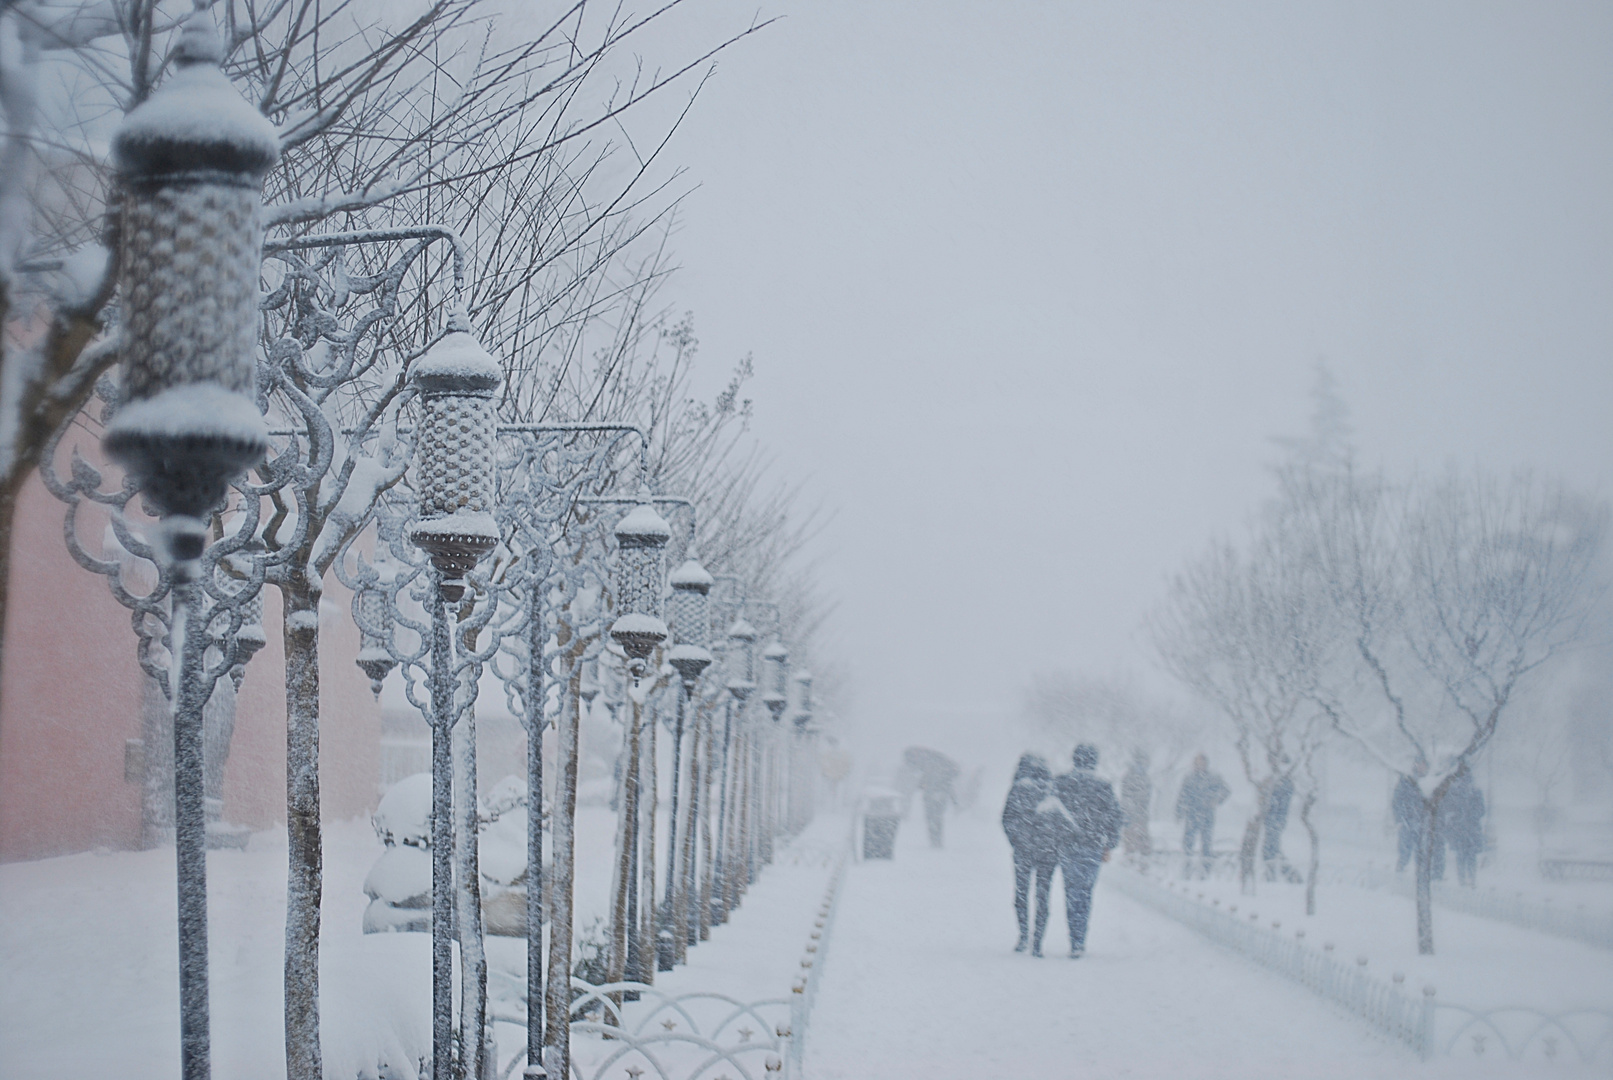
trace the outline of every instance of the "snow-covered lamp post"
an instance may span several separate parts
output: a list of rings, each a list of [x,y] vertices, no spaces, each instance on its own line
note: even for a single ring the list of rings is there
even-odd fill
[[[812,701],[811,696],[812,674],[802,669],[792,675],[797,687],[797,708],[792,718],[794,737],[791,754],[789,791],[791,832],[799,832],[811,820],[815,796],[810,746],[814,730],[811,726],[812,716]]]
[[[777,827],[781,789],[780,744],[778,724],[787,705],[788,671],[788,649],[776,635],[763,651],[764,675],[764,692],[762,700],[774,723],[761,737],[759,749],[760,770],[759,774],[758,813],[760,856],[764,864],[771,864],[773,857],[773,842]]]
[[[682,756],[686,709],[700,677],[714,660],[706,645],[709,635],[709,592],[715,581],[699,562],[691,546],[687,559],[669,578],[673,594],[673,626],[678,641],[668,653],[668,661],[681,677],[683,695],[678,695],[674,731],[672,781],[667,863],[668,873],[661,929],[657,935],[657,967],[667,971],[684,956],[688,942],[688,899],[693,859],[692,833],[698,787],[692,782],[680,844],[679,802],[682,785]]]
[[[261,182],[280,154],[274,127],[236,92],[220,69],[224,48],[207,12],[197,12],[186,24],[174,55],[174,73],[150,98],[124,117],[112,142],[122,200],[119,279],[123,360],[121,407],[106,430],[103,447],[127,472],[163,523],[160,546],[173,584],[170,685],[174,707],[175,826],[178,898],[182,1074],[188,1080],[210,1076],[202,711],[213,687],[203,664],[210,643],[198,570],[207,541],[206,520],[223,504],[229,483],[262,460],[268,446],[267,427],[257,407],[255,353],[258,330],[258,275],[262,237]]]
[[[610,980],[648,976],[640,964],[638,922],[639,875],[637,870],[639,798],[644,700],[652,686],[643,684],[643,678],[650,670],[649,657],[668,638],[668,629],[661,616],[661,596],[664,586],[663,553],[672,531],[651,503],[648,491],[641,491],[638,504],[615,525],[614,533],[618,548],[615,593],[618,614],[609,634],[626,656],[633,686],[629,694],[630,711],[625,738],[611,925]]]
[[[361,647],[354,661],[370,681],[372,692],[378,700],[385,678],[398,664],[389,646],[392,633],[391,600],[389,593],[394,571],[391,560],[384,558],[385,550],[368,569],[360,564],[360,584],[354,595],[355,623],[359,626]]]
[[[447,331],[415,365],[409,379],[420,401],[413,484],[419,499],[419,518],[409,529],[410,540],[430,557],[437,586],[431,590],[432,860],[433,916],[433,1076],[453,1077],[452,1026],[453,823],[451,734],[455,719],[453,656],[448,605],[462,600],[465,590],[464,576],[499,542],[499,530],[493,515],[495,492],[494,453],[497,430],[494,396],[503,378],[500,367],[473,336],[463,310],[450,314]],[[465,1062],[480,1058],[480,1046],[463,1049]]]
[[[766,667],[765,681],[766,687],[762,700],[775,722],[779,720],[787,704],[788,666],[788,649],[776,636],[763,651],[763,660]]]
[[[734,668],[730,675],[727,688],[732,698],[743,706],[755,688],[752,649],[757,638],[756,629],[741,616],[731,626],[728,632],[729,654],[734,660]]]
[[[793,718],[793,722],[799,731],[805,731],[812,718],[812,702],[811,691],[813,678],[811,673],[805,669],[795,673],[793,677],[798,687],[797,696],[797,711]]]
[[[610,635],[627,656],[635,685],[648,669],[647,658],[668,638],[668,628],[661,617],[662,555],[671,533],[666,521],[657,513],[646,494],[635,508],[621,519],[615,528],[619,560],[616,587],[619,614],[611,627]]]
[[[736,743],[731,767],[734,771],[731,858],[725,863],[725,912],[737,905],[738,897],[754,874],[752,795],[754,772],[752,765],[752,739],[745,722],[746,705],[755,688],[754,647],[758,635],[756,630],[741,614],[730,627],[727,635],[729,648],[725,661],[732,661],[732,667],[726,687],[733,703],[731,712]]]

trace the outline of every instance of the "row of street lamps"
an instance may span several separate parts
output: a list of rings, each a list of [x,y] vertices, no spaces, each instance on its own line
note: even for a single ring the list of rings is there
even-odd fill
[[[789,783],[810,728],[810,678],[801,673],[794,731],[779,725],[788,703],[788,652],[776,635],[762,653],[767,726],[749,717],[757,634],[744,615],[771,605],[711,595],[719,582],[701,566],[690,542],[684,563],[668,576],[662,563],[672,532],[655,504],[683,502],[643,488],[644,432],[626,424],[500,425],[495,410],[503,371],[475,338],[464,310],[453,308],[443,333],[409,371],[414,454],[407,476],[381,501],[377,557],[337,571],[354,589],[354,615],[363,639],[357,662],[375,690],[399,666],[422,677],[429,694],[420,704],[432,731],[432,1076],[481,1077],[487,1052],[486,965],[482,951],[476,853],[474,711],[480,673],[490,665],[521,697],[528,736],[527,1077],[569,1075],[570,871],[576,740],[573,732],[550,814],[544,814],[543,731],[586,710],[580,675],[610,639],[634,685],[629,691],[613,963],[625,974],[631,943],[641,956],[632,973],[646,982],[727,918],[783,830],[799,829],[811,813]],[[300,467],[264,457],[271,446],[257,379],[263,178],[279,156],[275,132],[219,71],[223,47],[205,10],[186,22],[168,82],[124,119],[113,144],[120,186],[122,386],[103,446],[162,524],[154,551],[168,590],[166,671],[150,660],[172,700],[183,1077],[202,1080],[210,1074],[202,709],[220,675],[239,670],[262,640],[259,594],[269,567],[301,542],[266,552],[257,540],[259,504]],[[627,856],[638,852],[644,708],[662,679],[657,656],[676,679],[666,896],[655,903],[653,838],[642,877]],[[616,439],[630,432],[640,436],[640,492],[612,530],[609,572],[560,527],[591,502],[621,501],[588,492],[612,478]],[[718,686],[706,686],[713,602],[732,611]],[[604,436],[582,469],[543,465],[588,431]],[[545,904],[545,818],[567,873]],[[456,930],[462,957],[461,1028],[455,1055],[451,963]],[[221,513],[233,485],[235,527],[209,544],[208,523]],[[656,965],[632,911],[643,892]],[[552,913],[548,980],[544,978],[545,909]],[[500,667],[500,650],[525,656],[521,668]],[[143,615],[161,621],[159,588]],[[306,504],[289,527],[308,530]],[[464,800],[454,816],[456,768]],[[242,479],[256,467],[261,486]],[[670,593],[672,626],[662,617]]]

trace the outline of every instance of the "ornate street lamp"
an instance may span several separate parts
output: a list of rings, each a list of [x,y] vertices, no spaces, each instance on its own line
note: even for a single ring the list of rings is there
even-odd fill
[[[706,646],[709,638],[709,593],[714,581],[691,550],[687,560],[672,573],[670,582],[673,593],[673,613],[677,642],[668,654],[668,661],[678,673],[682,681],[686,696],[691,695],[701,675],[714,661]]]
[[[787,703],[788,650],[776,637],[763,651],[763,661],[767,665],[765,678],[766,688],[762,700],[775,722],[780,719]]]
[[[262,241],[261,181],[280,156],[275,128],[236,92],[219,67],[225,53],[209,14],[198,11],[187,21],[173,57],[175,72],[150,98],[125,116],[113,138],[113,156],[122,195],[119,279],[123,363],[121,407],[108,426],[102,446],[139,488],[148,507],[164,519],[160,547],[173,584],[170,685],[174,701],[176,861],[177,865],[182,1073],[187,1080],[210,1076],[202,711],[213,687],[204,667],[209,638],[198,565],[207,543],[206,520],[223,503],[229,483],[262,460],[268,446],[266,426],[257,406],[255,352],[258,333],[258,280]]]
[[[671,535],[670,528],[645,495],[644,500],[618,522],[614,531],[618,546],[617,600],[620,614],[611,627],[610,636],[629,658],[629,669],[636,683],[646,671],[648,657],[668,638],[668,629],[661,617],[662,554]]]
[[[443,600],[455,604],[464,596],[463,576],[497,545],[500,533],[493,515],[496,483],[492,459],[497,432],[494,397],[503,377],[498,364],[471,334],[468,318],[462,309],[450,313],[446,333],[414,366],[409,379],[422,404],[417,432],[415,487],[420,499],[419,520],[409,529],[410,540],[427,553],[440,577],[438,590]]]
[[[465,596],[464,576],[499,542],[499,530],[492,513],[495,498],[494,447],[497,432],[494,396],[502,380],[502,370],[471,333],[464,311],[450,313],[446,332],[413,367],[409,380],[420,402],[413,485],[419,499],[419,517],[408,530],[409,539],[429,556],[437,579],[430,599],[431,648],[433,959],[433,1076],[452,1077],[452,995],[453,851],[451,731],[455,722],[453,656],[448,607]],[[482,1039],[462,1048],[463,1064],[481,1059]]]
[[[354,662],[369,679],[373,695],[378,700],[385,678],[398,664],[389,645],[393,633],[391,587],[394,582],[395,569],[389,559],[378,557],[373,565],[366,567],[360,559],[360,587],[355,591],[353,601],[355,622],[360,629],[361,647]]]
[[[612,980],[654,974],[641,971],[639,949],[643,946],[638,930],[639,780],[644,699],[650,689],[639,684],[650,668],[649,657],[668,638],[668,629],[661,616],[661,594],[664,586],[663,551],[672,534],[668,525],[652,505],[648,491],[641,491],[639,503],[617,523],[613,533],[617,542],[616,600],[618,613],[609,634],[628,659],[628,670],[633,679],[622,776],[622,796],[618,827],[618,853],[612,907],[612,939],[610,967]]]
[[[668,662],[680,676],[684,693],[677,698],[673,748],[671,805],[667,855],[667,882],[660,929],[657,934],[657,969],[670,971],[688,943],[687,901],[693,849],[692,836],[695,790],[692,786],[680,843],[679,801],[682,784],[682,755],[686,709],[702,673],[713,663],[713,657],[705,646],[709,636],[708,594],[715,581],[691,549],[688,559],[672,573],[673,613],[677,642],[668,654]]]
[[[798,730],[805,731],[812,718],[812,701],[811,692],[813,677],[809,670],[801,670],[793,675],[798,688],[797,696],[798,708],[793,718],[793,722]]]
[[[773,842],[778,814],[779,788],[779,747],[776,728],[787,705],[788,667],[788,650],[776,636],[763,651],[764,674],[763,679],[764,693],[762,699],[775,725],[759,738],[758,753],[758,771],[757,816],[759,828],[759,854],[764,864],[771,864],[773,857]]]
[[[758,635],[755,628],[741,616],[732,625],[727,634],[730,647],[730,654],[736,658],[735,669],[731,674],[727,687],[730,695],[742,706],[755,689],[752,650]]]

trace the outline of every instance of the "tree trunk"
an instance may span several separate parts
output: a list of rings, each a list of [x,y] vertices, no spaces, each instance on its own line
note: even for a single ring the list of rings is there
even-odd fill
[[[699,940],[708,940],[710,931],[713,875],[714,841],[711,825],[711,797],[716,758],[713,722],[708,713],[704,721],[705,767],[703,771],[699,802],[701,856],[698,875],[699,882],[697,923]]]
[[[1434,951],[1432,928],[1431,903],[1431,893],[1433,846],[1434,835],[1432,811],[1421,829],[1422,835],[1418,838],[1419,852],[1415,868],[1415,892],[1418,951],[1422,955],[1432,955]]]
[[[572,649],[564,654],[565,695],[557,725],[557,762],[559,770],[551,815],[552,871],[549,893],[550,910],[549,965],[545,989],[545,1034],[548,1041],[544,1064],[551,1080],[564,1080],[571,1075],[569,1051],[572,951],[573,946],[575,818],[578,777],[581,667]]]
[[[714,843],[715,859],[712,869],[712,883],[713,901],[717,906],[709,916],[715,924],[726,923],[729,904],[728,878],[731,865],[729,849],[731,835],[730,820],[732,801],[730,797],[731,777],[732,703],[725,703],[721,771],[719,781],[719,802],[717,814],[717,832]]]
[[[21,481],[15,474],[0,482],[0,685],[3,685],[5,632],[7,623],[11,545],[17,502]],[[0,285],[0,325],[2,325],[5,312],[3,297],[4,287]]]
[[[1300,818],[1307,832],[1310,850],[1306,889],[1306,915],[1314,916],[1316,908],[1316,889],[1319,873],[1319,833],[1310,816],[1313,807],[1317,800],[1316,792],[1310,791],[1301,806]]]
[[[685,713],[685,697],[680,686],[673,691],[677,697],[672,746],[672,770],[670,776],[668,855],[666,863],[668,869],[663,906],[662,927],[672,939],[670,953],[665,956],[658,931],[656,946],[658,969],[668,970],[685,959],[685,951],[681,945],[683,936],[680,914],[684,908],[681,872],[674,872],[674,867],[679,867],[680,797],[684,786],[682,776],[682,755]]]
[[[545,1006],[543,968],[545,895],[543,850],[544,806],[543,746],[544,708],[546,699],[544,651],[546,643],[543,619],[541,577],[535,573],[529,586],[529,647],[525,723],[527,734],[528,831],[527,839],[526,911],[527,997],[527,1055],[529,1068],[541,1068],[543,1061]]]
[[[686,962],[688,947],[699,941],[698,920],[693,918],[690,903],[694,893],[695,826],[698,819],[702,772],[700,768],[700,726],[698,720],[692,725],[689,758],[688,796],[678,849],[677,872],[678,885],[674,910],[674,930],[677,953],[680,962]]]
[[[658,807],[657,766],[656,752],[659,723],[656,709],[652,708],[638,774],[641,788],[647,783],[647,797],[641,800],[641,813],[639,817],[642,839],[637,848],[642,872],[637,964],[634,977],[645,984],[653,984],[657,941],[655,848],[656,844],[656,819]]]
[[[623,756],[623,766],[611,910],[611,946],[608,976],[610,983],[622,981],[627,971],[630,927],[630,897],[633,886],[634,823],[638,808],[636,774],[640,748],[640,732],[642,720],[642,705],[634,698],[630,703],[629,720]],[[621,996],[616,994],[611,996],[619,1008]]]
[[[471,666],[462,677],[455,706],[459,716],[452,735],[455,807],[455,922],[460,947],[461,967],[460,1024],[461,1072],[465,1080],[483,1080],[486,1048],[486,994],[487,968],[480,896],[478,801],[475,712],[475,669]]]
[[[1254,813],[1246,824],[1239,851],[1240,893],[1251,895],[1256,892],[1256,857],[1261,832],[1269,803],[1269,799],[1276,777],[1272,776],[1257,786],[1257,803]]]
[[[752,872],[753,845],[751,837],[752,819],[752,758],[749,734],[741,733],[738,742],[737,762],[739,766],[736,776],[734,865],[731,873],[732,889],[730,908],[736,907]]]
[[[287,804],[288,864],[284,970],[284,1007],[287,1080],[322,1080],[319,1014],[319,938],[322,891],[322,852],[318,758],[320,686],[319,682],[318,611],[320,592],[299,574],[282,586],[287,722]]]

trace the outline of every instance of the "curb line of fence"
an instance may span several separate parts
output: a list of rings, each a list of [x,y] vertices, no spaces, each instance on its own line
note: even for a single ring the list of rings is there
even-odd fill
[[[789,1044],[790,1076],[799,1080],[802,1074],[806,1041],[810,1019],[827,957],[838,905],[839,889],[846,862],[846,853],[842,852],[831,875],[823,900],[816,913],[813,926],[800,963],[803,972],[792,987],[792,1037]]]
[[[1432,893],[1434,903],[1451,910],[1507,923],[1526,929],[1580,941],[1600,947],[1613,949],[1613,917],[1586,912],[1583,905],[1573,909],[1527,900],[1521,894],[1505,895],[1494,889],[1480,890],[1449,886],[1441,882],[1433,882]],[[1365,888],[1389,891],[1405,897],[1414,896],[1414,884],[1379,866],[1369,865],[1359,872],[1358,880]]]
[[[1225,911],[1199,902],[1170,885],[1153,881],[1133,871],[1118,868],[1104,879],[1126,895],[1194,929],[1222,945],[1271,970],[1295,980],[1392,1039],[1411,1048],[1426,1060],[1434,1053],[1434,988],[1426,986],[1419,1002],[1396,987],[1366,974],[1363,962],[1352,968],[1305,944],[1298,938],[1281,937],[1279,924],[1263,927],[1254,914],[1242,919],[1232,910]]]

